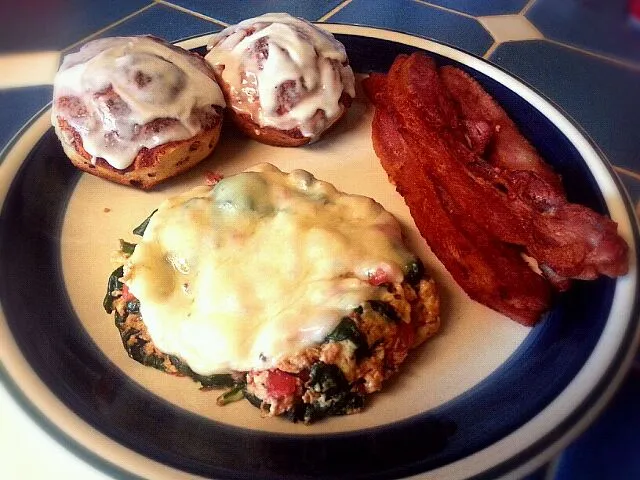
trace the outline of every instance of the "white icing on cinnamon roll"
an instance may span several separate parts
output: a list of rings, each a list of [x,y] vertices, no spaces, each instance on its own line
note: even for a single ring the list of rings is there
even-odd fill
[[[224,98],[211,69],[202,58],[156,38],[155,37],[118,37],[95,40],[84,45],[79,52],[66,56],[55,78],[52,123],[56,126],[62,119],[81,136],[83,148],[95,159],[102,158],[115,168],[124,169],[131,165],[141,148],[150,148],[170,142],[189,139],[208,127],[218,115],[214,107],[225,107]]]
[[[353,73],[349,65],[344,46],[329,33],[304,20],[275,12],[243,21],[214,35],[209,44],[210,51],[205,58],[214,68],[218,76],[228,87],[227,103],[237,112],[248,115],[255,124],[284,130],[299,129],[303,136],[315,139],[343,114],[344,108],[340,101],[343,93],[353,98],[355,94]]]

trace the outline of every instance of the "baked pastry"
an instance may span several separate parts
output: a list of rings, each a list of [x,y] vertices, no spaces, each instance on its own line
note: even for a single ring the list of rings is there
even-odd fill
[[[214,35],[208,45],[210,51],[205,58],[214,68],[219,83],[224,93],[231,119],[247,135],[263,143],[279,146],[299,146],[316,140],[332,125],[343,116],[355,95],[353,74],[343,45],[329,33],[304,20],[285,14],[266,14],[261,16],[243,21]]]
[[[192,167],[211,153],[219,139],[225,102],[212,70],[202,57],[150,36],[104,38],[87,43],[78,52],[66,56],[54,80],[52,123],[66,153],[74,165],[87,172],[116,182],[146,189]]]
[[[224,178],[212,187],[203,186],[164,201],[134,233],[143,236],[136,245],[121,241],[122,264],[110,277],[103,307],[114,316],[125,349],[133,359],[171,374],[189,376],[207,388],[232,387],[217,400],[220,405],[245,397],[269,416],[283,415],[309,423],[325,416],[355,413],[363,408],[366,396],[382,389],[384,381],[400,369],[410,350],[434,335],[439,327],[439,299],[435,282],[426,274],[419,259],[404,244],[399,222],[378,203],[367,197],[347,194],[301,170],[285,173],[266,163],[245,172]]]

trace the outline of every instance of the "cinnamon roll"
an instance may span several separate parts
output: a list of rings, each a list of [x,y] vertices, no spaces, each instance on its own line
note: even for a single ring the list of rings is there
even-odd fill
[[[146,189],[192,167],[211,153],[219,139],[225,101],[211,68],[201,57],[154,37],[142,36],[99,39],[86,44],[78,52],[66,56],[55,78],[52,123],[66,153],[74,165],[87,172],[115,182]]]
[[[279,146],[299,146],[316,140],[332,125],[343,116],[355,95],[353,71],[349,65],[344,46],[329,33],[304,20],[285,14],[266,14],[261,16],[243,21],[214,35],[208,45],[210,51],[205,58],[213,67],[227,103],[229,116],[245,134],[263,143]]]

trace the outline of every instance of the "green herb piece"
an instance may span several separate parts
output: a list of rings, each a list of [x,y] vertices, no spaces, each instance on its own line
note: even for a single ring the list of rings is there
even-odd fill
[[[115,298],[112,292],[117,290],[121,290],[123,284],[119,280],[123,275],[123,265],[114,270],[111,274],[108,280],[107,290],[103,302],[103,307],[108,314],[111,314],[113,311],[113,302]]]
[[[260,408],[262,407],[262,400],[255,395],[245,391],[244,393],[244,397],[246,398],[249,403],[255,407]],[[264,407],[269,408],[269,404]]]
[[[335,365],[318,362],[310,368],[308,387],[312,390],[322,394],[321,398],[310,404],[304,405],[301,411],[297,413],[298,418],[306,423],[311,423],[327,416],[336,415],[344,415],[358,411],[364,407],[364,396],[356,392],[351,392],[351,387],[341,370]]]
[[[143,236],[152,216],[157,212],[157,208],[137,227],[133,230],[133,234],[140,236]]]
[[[196,373],[184,362],[178,357],[174,355],[169,355],[169,360],[178,371],[180,373],[190,377],[201,384],[203,388],[216,388],[231,387],[236,384],[230,374],[224,374],[202,375]]]
[[[200,382],[203,388],[217,388],[230,387],[234,385],[235,383],[231,375],[229,374],[215,374],[207,376],[199,375],[194,372],[192,376],[196,381]]]
[[[140,303],[138,299],[133,299],[135,300],[131,300],[126,304],[126,308],[129,313],[133,313],[138,314],[140,309]]]
[[[239,401],[245,397],[245,389],[246,385],[243,383],[239,383],[229,390],[218,397],[216,401],[217,405],[222,406],[226,405],[233,402]]]
[[[144,365],[152,367],[165,372],[164,358],[153,353],[147,353],[145,348],[148,342],[138,336],[140,332],[135,330],[122,338],[123,343],[131,358]],[[130,338],[135,335],[135,342],[131,342]]]
[[[370,300],[368,303],[374,311],[384,316],[387,320],[395,322],[401,321],[400,317],[394,308],[387,302],[375,300]]]
[[[126,318],[127,315],[120,315],[116,309],[114,317],[116,326],[120,326],[125,322]]]
[[[352,318],[344,317],[338,325],[325,339],[325,341],[331,341],[338,342],[348,340],[352,342],[356,347],[355,354],[357,359],[358,359],[367,354],[369,350],[365,336],[360,331]]]
[[[316,392],[325,393],[328,397],[349,389],[349,384],[343,374],[339,367],[333,364],[327,364],[321,361],[320,361],[312,365],[309,374],[309,379],[308,384],[309,388]]]
[[[130,243],[122,239],[120,239],[120,251],[125,254],[130,256],[131,255],[132,255],[136,246],[136,244],[132,243]]]
[[[424,267],[420,259],[416,259],[416,260],[406,265],[404,279],[412,285],[417,285],[422,278],[424,278]]]
[[[319,420],[328,416],[344,415],[360,411],[364,406],[364,396],[355,392],[343,392],[331,398],[327,399],[322,403],[316,402],[304,405],[302,412],[298,413],[298,419],[304,421],[304,423],[309,424]]]

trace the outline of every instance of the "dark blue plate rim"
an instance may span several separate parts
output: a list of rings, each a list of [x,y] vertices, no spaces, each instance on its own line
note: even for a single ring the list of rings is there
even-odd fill
[[[600,380],[598,386],[573,414],[546,436],[517,456],[480,474],[477,478],[492,477],[508,471],[526,462],[544,450],[548,445],[564,435],[567,429],[573,425],[585,412],[590,410],[601,396],[608,388],[608,381],[615,376],[620,365],[624,364],[625,354],[625,349],[621,349],[604,376]],[[138,478],[96,455],[85,447],[68,438],[66,434],[40,413],[34,405],[23,395],[18,386],[2,367],[0,369],[0,378],[8,385],[11,392],[19,401],[31,416],[51,434],[62,437],[62,443],[68,446],[79,447],[71,450],[86,460],[93,460],[110,471],[108,473],[120,475],[130,475],[126,478]],[[0,153],[0,158],[4,156],[47,107],[45,107],[28,122],[10,141]],[[629,335],[634,329],[632,321],[624,335],[625,340],[624,346],[627,350],[634,342],[634,335]],[[619,190],[625,192],[612,167],[605,160],[604,164],[611,174]],[[597,147],[594,143],[571,118],[565,115],[597,152]],[[633,210],[627,197],[624,203],[628,214],[634,220]],[[638,317],[638,297],[636,297],[633,309],[633,318]],[[638,246],[638,232],[636,227],[633,232],[636,246]],[[515,77],[502,69],[491,64],[511,77]],[[447,45],[431,39],[427,39],[435,43]],[[482,61],[476,55],[468,54]],[[602,159],[606,158],[599,151]],[[457,47],[450,48],[460,51]],[[191,38],[203,37],[199,35]],[[545,97],[537,92],[543,99]],[[376,28],[375,30],[385,30]],[[555,106],[550,100],[551,105]]]

